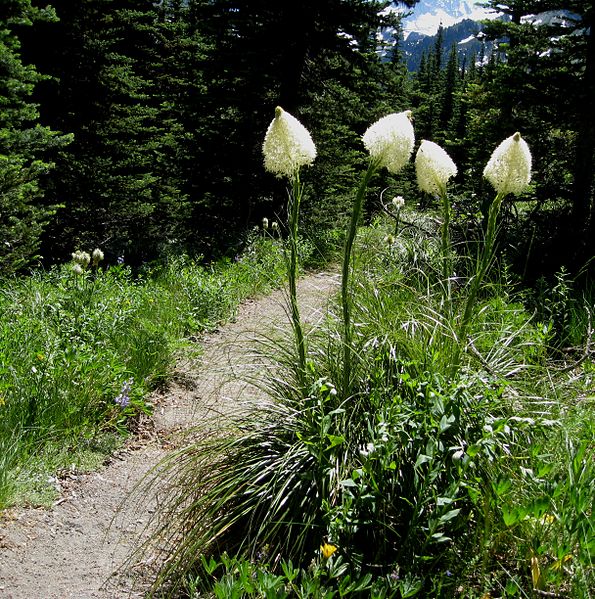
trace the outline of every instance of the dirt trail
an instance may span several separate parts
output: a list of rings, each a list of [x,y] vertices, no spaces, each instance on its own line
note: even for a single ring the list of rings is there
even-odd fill
[[[242,369],[246,367],[248,340],[256,334],[287,326],[283,291],[277,291],[269,296],[243,304],[236,319],[202,341],[204,352],[199,363],[179,362],[174,380],[166,392],[152,398],[156,406],[153,432],[144,438],[134,440],[110,459],[100,472],[82,475],[73,475],[61,481],[63,493],[52,509],[26,509],[15,512],[9,520],[0,522],[0,599],[96,599],[141,598],[144,592],[133,581],[137,573],[133,566],[127,574],[112,576],[128,555],[152,508],[140,513],[127,509],[111,522],[130,492],[143,475],[166,455],[176,438],[176,432],[196,424],[203,416],[216,412],[221,417],[238,409],[238,398],[253,395],[253,389],[241,381]],[[338,285],[338,277],[330,272],[305,276],[300,282],[299,293],[302,316],[313,326],[325,316],[328,296]]]

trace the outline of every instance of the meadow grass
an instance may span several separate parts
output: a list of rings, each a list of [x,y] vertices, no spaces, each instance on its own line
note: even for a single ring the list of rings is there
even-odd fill
[[[153,539],[166,557],[153,592],[223,597],[537,597],[542,596],[591,597],[595,591],[593,564],[595,541],[593,455],[593,364],[591,356],[562,364],[556,344],[559,324],[528,311],[524,295],[495,269],[478,290],[471,312],[465,282],[453,280],[445,293],[439,232],[425,216],[405,212],[404,221],[422,221],[387,242],[395,225],[381,221],[359,232],[353,255],[349,386],[345,386],[341,298],[318,331],[309,333],[306,383],[291,341],[262,340],[263,359],[271,364],[258,384],[269,399],[258,412],[232,421],[228,430],[184,448],[169,459],[157,476],[168,479],[170,494],[158,515]],[[455,270],[466,270],[453,256]]]
[[[135,426],[140,416],[151,412],[148,393],[168,378],[178,349],[196,352],[197,346],[187,341],[233,315],[242,300],[278,286],[285,278],[283,254],[278,240],[257,233],[237,260],[224,260],[208,266],[185,257],[174,258],[138,273],[123,265],[103,269],[90,266],[79,273],[69,264],[0,282],[0,501],[0,509],[15,503],[47,504],[56,497],[56,473],[66,469],[95,469]]]

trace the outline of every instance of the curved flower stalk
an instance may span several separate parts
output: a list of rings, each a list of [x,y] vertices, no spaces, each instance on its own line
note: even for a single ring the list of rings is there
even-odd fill
[[[450,241],[449,237],[450,215],[450,206],[447,194],[447,182],[457,174],[457,167],[445,150],[434,142],[423,140],[417,152],[415,160],[416,173],[418,185],[421,190],[435,196],[439,196],[442,204],[443,218],[441,230],[441,244],[443,268],[443,276],[445,284],[449,281],[452,272],[450,260]]]
[[[492,185],[496,191],[496,197],[489,207],[487,227],[484,244],[477,263],[477,269],[471,283],[460,330],[460,340],[464,340],[480,286],[489,268],[493,257],[497,228],[497,220],[503,200],[509,194],[518,195],[526,191],[531,180],[532,158],[528,144],[523,140],[520,133],[516,133],[502,142],[494,151],[484,170],[484,176]]]
[[[294,117],[280,107],[276,107],[275,115],[266,132],[262,148],[263,152],[265,169],[279,177],[286,177],[292,185],[289,194],[289,244],[290,248],[288,264],[288,278],[291,318],[297,347],[300,373],[304,375],[306,368],[306,350],[304,337],[297,300],[298,250],[297,246],[299,209],[303,191],[303,187],[300,181],[299,174],[301,167],[310,165],[316,157],[316,147],[307,129]]]
[[[351,299],[349,295],[349,280],[352,250],[355,237],[365,195],[369,182],[377,171],[384,167],[395,175],[409,162],[415,142],[411,111],[405,111],[400,113],[393,113],[381,118],[369,127],[363,136],[364,147],[368,150],[370,157],[368,168],[361,181],[357,191],[345,244],[342,268],[341,295],[344,328],[343,339],[344,353],[343,376],[343,390],[347,397],[351,378],[352,335],[351,316]]]

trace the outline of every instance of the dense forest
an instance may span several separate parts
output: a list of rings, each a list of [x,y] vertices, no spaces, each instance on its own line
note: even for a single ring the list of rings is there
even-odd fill
[[[100,247],[110,264],[123,257],[130,265],[185,252],[210,258],[237,252],[247,232],[264,217],[281,216],[285,193],[281,183],[263,174],[260,141],[277,104],[297,115],[315,133],[320,158],[305,175],[307,187],[302,216],[304,233],[322,242],[327,231],[343,221],[355,173],[363,161],[359,139],[368,123],[387,113],[412,108],[419,137],[442,144],[460,166],[455,185],[457,226],[465,236],[482,222],[477,216],[487,201],[480,170],[495,143],[519,129],[531,144],[535,160],[534,187],[506,210],[528,207],[506,232],[514,236],[512,263],[519,261],[533,273],[553,272],[563,264],[576,271],[594,253],[595,205],[593,198],[593,3],[580,0],[514,0],[486,3],[508,16],[486,24],[487,39],[498,40],[490,56],[461,58],[455,48],[445,48],[440,32],[417,73],[407,73],[399,53],[399,16],[381,11],[389,2],[350,0],[293,3],[231,0],[56,0],[46,7],[33,0],[11,0],[2,2],[0,52],[0,182],[1,270],[8,274],[30,264],[62,261],[78,248]],[[528,15],[561,8],[572,13],[571,23],[537,24]],[[431,205],[431,197],[421,197],[411,177],[397,189],[413,204]],[[394,27],[396,45],[378,47],[378,29]],[[370,195],[365,214],[377,212],[380,204]],[[392,184],[388,178],[376,181],[377,190]]]

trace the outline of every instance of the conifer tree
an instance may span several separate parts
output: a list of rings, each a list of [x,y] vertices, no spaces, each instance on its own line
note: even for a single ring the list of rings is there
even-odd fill
[[[49,198],[65,204],[45,241],[55,254],[64,256],[77,247],[101,247],[111,260],[120,255],[136,262],[154,257],[177,238],[178,224],[185,219],[186,199],[180,190],[181,181],[178,163],[180,138],[183,134],[177,122],[175,113],[157,89],[157,71],[168,59],[158,12],[151,0],[54,0],[55,8],[60,22],[36,27],[33,48],[44,48],[43,54],[33,54],[37,64],[54,78],[42,89],[42,116],[54,126],[75,135],[73,143],[58,156],[56,169],[50,180]]]
[[[42,201],[42,180],[51,167],[51,154],[58,148],[66,144],[69,138],[60,135],[40,123],[38,109],[31,96],[42,78],[32,65],[24,64],[22,59],[20,34],[35,21],[51,21],[55,19],[54,13],[49,9],[40,10],[32,7],[30,0],[13,0],[0,4],[0,272],[9,273],[21,268],[34,258],[39,247],[41,234],[50,217],[54,214],[56,207]]]

